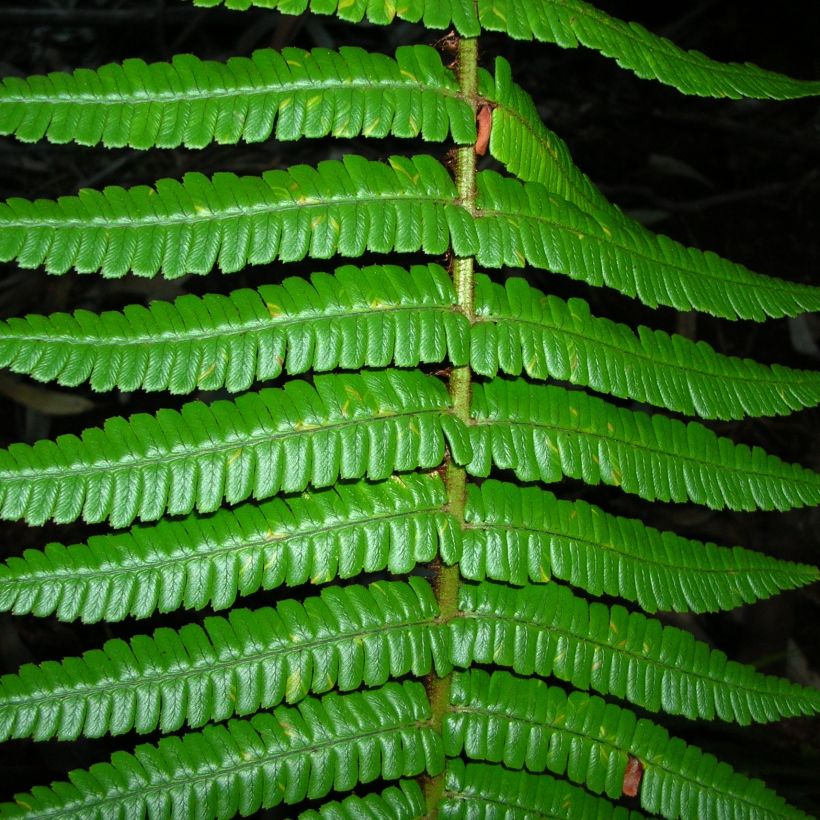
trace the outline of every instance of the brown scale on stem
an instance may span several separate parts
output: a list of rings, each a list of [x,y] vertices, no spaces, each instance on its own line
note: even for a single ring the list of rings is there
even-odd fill
[[[477,126],[477,139],[475,145],[475,151],[478,156],[484,156],[488,150],[491,135],[492,123],[492,106],[488,103],[481,103],[478,109],[476,118]]]

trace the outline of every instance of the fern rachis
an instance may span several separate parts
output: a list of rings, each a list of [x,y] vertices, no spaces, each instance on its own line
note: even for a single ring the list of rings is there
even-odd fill
[[[709,421],[784,415],[820,404],[819,373],[729,356],[701,341],[596,316],[581,298],[562,299],[528,283],[538,269],[613,290],[643,303],[760,322],[820,308],[820,288],[774,278],[651,232],[607,200],[573,162],[568,146],[547,128],[503,56],[482,67],[480,32],[601,51],[638,75],[692,94],[777,100],[819,95],[820,86],[745,65],[717,63],[576,0],[415,0],[400,7],[377,0],[195,0],[195,5],[330,15],[351,22],[421,21],[429,33],[452,27],[453,64],[426,44],[400,46],[391,56],[357,47],[267,50],[218,62],[183,54],[153,65],[142,60],[0,83],[0,132],[22,140],[146,150],[324,137],[371,140],[379,159],[358,152],[246,174],[193,172],[152,185],[87,190],[52,201],[12,197],[0,205],[0,259],[57,276],[167,278],[194,292],[116,310],[32,314],[0,322],[0,365],[43,382],[105,390],[167,392],[184,397],[177,405],[110,418],[97,428],[0,450],[0,517],[35,525],[81,521],[111,529],[6,557],[0,568],[0,611],[93,624],[153,617],[156,625],[73,657],[26,665],[0,679],[0,739],[75,740],[113,735],[167,734],[1,806],[1,816],[229,817],[273,808],[306,817],[628,816],[630,805],[665,817],[804,816],[771,789],[668,733],[649,713],[749,724],[818,713],[818,690],[758,672],[664,621],[662,614],[724,611],[817,581],[818,569],[746,549],[695,540],[567,495],[566,477],[652,501],[690,502],[710,509],[787,511],[820,503],[819,473],[713,432]],[[388,155],[375,140],[424,138],[425,150]],[[195,284],[216,268],[229,275],[219,293]],[[247,266],[266,265],[263,283],[248,287]],[[309,276],[294,275],[288,264],[317,259]],[[496,166],[477,167],[485,149]],[[163,616],[186,609],[172,627]]]

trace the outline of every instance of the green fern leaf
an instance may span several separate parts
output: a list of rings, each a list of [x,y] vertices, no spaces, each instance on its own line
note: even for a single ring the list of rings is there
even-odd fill
[[[284,14],[299,15],[309,11],[316,14],[335,14],[341,19],[357,23],[365,19],[377,25],[388,25],[396,19],[412,22],[423,21],[425,28],[444,29],[453,25],[460,34],[469,37],[477,37],[481,32],[473,0],[442,0],[435,2],[428,0],[409,0],[401,5],[380,0],[194,0],[195,5],[206,7],[224,6],[236,10],[247,10],[253,6],[277,10]]]
[[[480,669],[467,673],[454,675],[451,693],[451,711],[445,719],[445,751],[448,756],[466,755],[469,759],[504,764],[507,768],[565,774],[570,781],[584,785],[592,792],[616,799],[621,796],[628,755],[636,757],[644,768],[639,798],[643,809],[671,818],[733,817],[738,818],[777,817],[806,818],[758,780],[744,777],[700,750],[668,735],[665,729],[597,697],[578,692],[569,695],[536,679],[522,680],[500,671],[491,676]]]
[[[116,638],[78,658],[21,667],[18,673],[0,678],[0,737],[69,740],[135,731],[144,734],[158,729],[166,733],[249,714],[337,688],[343,691],[383,685],[391,678],[428,675],[434,664],[443,675],[450,670],[441,635],[430,627],[439,610],[434,596],[427,583],[416,577],[408,583],[377,582],[369,586],[327,587],[319,597],[279,602],[275,609],[232,610],[228,618],[208,617],[202,627],[192,623],[177,631],[162,627],[151,636],[137,636],[127,643]]]
[[[417,22],[423,19],[426,28],[443,29],[452,26],[464,37],[477,37],[481,30],[503,32],[515,39],[554,43],[565,48],[574,48],[580,45],[596,50],[642,78],[656,80],[687,94],[713,97],[775,99],[791,99],[820,95],[820,82],[798,80],[749,64],[719,63],[696,51],[683,50],[664,38],[653,34],[640,25],[619,20],[581,0],[476,0],[475,4],[466,0],[412,0],[399,6],[385,0],[233,0],[194,0],[195,5],[207,7],[222,6],[243,11],[253,6],[274,9],[286,14],[301,14],[309,10],[316,14],[334,14],[342,19],[358,22],[365,18],[376,25],[387,25],[398,19]]]
[[[238,813],[246,816],[265,808],[324,797],[332,790],[343,792],[378,778],[390,780],[443,770],[440,739],[426,723],[430,708],[422,686],[418,683],[390,684],[381,689],[342,696],[331,694],[319,700],[307,699],[294,708],[280,707],[270,713],[261,713],[246,721],[234,720],[224,726],[208,726],[201,732],[161,740],[157,746],[141,745],[131,754],[117,752],[109,762],[69,773],[70,783],[56,783],[50,788],[40,787],[2,807],[2,816],[36,818],[77,816],[133,817],[152,816],[186,820],[191,817],[231,818]]]
[[[6,78],[0,86],[0,135],[14,135],[27,143],[47,137],[51,142],[138,148],[203,147],[214,141],[223,144],[266,141],[273,132],[279,141],[330,135],[337,137],[416,137],[441,142],[451,133],[455,143],[472,144],[476,138],[473,109],[458,95],[458,84],[452,73],[443,67],[437,51],[424,45],[399,47],[394,59],[355,48],[301,50],[287,47],[281,53],[267,49],[257,51],[249,58],[235,56],[225,63],[203,61],[191,55],[176,55],[170,63],[147,64],[137,58],[95,70],[79,69],[72,74],[58,73],[27,78]]]
[[[62,621],[81,619],[85,622],[119,621],[128,616],[139,618],[180,609],[224,609],[232,606],[237,597],[285,585],[320,584],[386,570],[394,574],[409,574],[419,562],[431,562],[438,554],[450,565],[461,555],[461,534],[453,519],[443,511],[447,496],[439,476],[408,474],[379,483],[339,484],[329,489],[221,510],[209,516],[191,516],[133,528],[128,532],[94,536],[86,543],[69,547],[53,543],[42,550],[30,550],[0,566],[0,610],[43,617],[54,614]]]
[[[274,378],[282,374],[389,366],[414,367],[423,362],[440,362],[448,357],[456,365],[466,364],[469,353],[469,324],[465,316],[451,309],[456,297],[444,268],[431,264],[405,270],[396,266],[340,267],[333,275],[314,273],[309,282],[294,276],[281,284],[233,292],[228,295],[182,296],[173,303],[154,301],[148,308],[132,304],[122,312],[35,315],[0,323],[0,364],[38,379],[73,386],[88,380],[94,390],[122,389],[168,390],[178,393],[225,388],[232,392],[247,390],[255,381]]]
[[[473,457],[467,468],[472,475],[488,476],[492,466],[512,470],[521,481],[558,481],[565,475],[592,484],[606,483],[652,501],[691,501],[716,509],[755,510],[783,510],[820,503],[820,475],[797,464],[788,464],[756,447],[738,445],[695,422],[686,424],[670,418],[617,408],[595,397],[557,387],[534,386],[524,382],[497,379],[473,388],[472,423],[469,431]]]
[[[718,355],[708,345],[640,327],[637,335],[626,326],[591,316],[587,303],[575,298],[568,303],[532,288],[521,278],[509,278],[504,288],[483,275],[476,276],[476,322],[471,328],[464,315],[451,309],[456,296],[444,269],[432,263],[405,270],[396,266],[341,267],[332,275],[313,273],[310,282],[294,276],[277,285],[200,298],[189,294],[171,303],[156,301],[147,308],[133,304],[121,312],[33,315],[0,323],[0,364],[42,380],[72,386],[88,380],[94,390],[167,390],[178,393],[222,388],[235,392],[248,389],[255,380],[305,372],[395,365],[404,367],[447,360],[456,366],[469,363],[480,375],[493,376],[499,372],[541,379],[552,377],[704,418],[737,418],[785,413],[820,403],[820,374]]]
[[[127,525],[136,518],[152,522],[167,512],[173,515],[214,511],[225,500],[230,504],[250,498],[263,499],[279,492],[299,492],[307,486],[326,487],[343,478],[385,479],[395,471],[439,466],[445,453],[441,413],[450,403],[444,384],[417,371],[375,371],[371,373],[315,377],[315,388],[302,381],[289,382],[283,389],[269,389],[241,396],[234,402],[188,403],[179,411],[161,410],[154,416],[139,413],[128,420],[111,417],[102,428],[89,428],[79,437],[68,435],[33,445],[15,444],[0,454],[0,516],[36,524],[51,519],[66,523],[81,517],[90,523],[109,519],[114,527]],[[459,442],[454,424],[447,425],[452,446],[462,459],[468,455],[466,442]]]
[[[573,48],[582,45],[615,59],[619,66],[631,70],[639,77],[658,81],[671,86],[686,94],[712,97],[772,99],[790,99],[820,95],[820,82],[798,80],[748,64],[723,63],[712,60],[699,52],[683,50],[665,38],[654,35],[638,24],[625,22],[611,16],[582,0],[477,0],[482,29],[505,32],[514,38],[554,43],[565,48]]]
[[[627,326],[592,316],[587,303],[577,298],[566,302],[538,291],[519,278],[507,279],[504,286],[493,283],[487,276],[476,276],[476,310],[478,320],[471,332],[471,367],[481,375],[494,376],[499,372],[540,379],[555,378],[590,387],[598,391],[659,406],[689,415],[726,419],[781,414],[820,403],[820,372],[801,371],[779,366],[768,367],[748,359],[722,356],[704,342],[696,343],[682,337],[639,327],[637,335]]]
[[[574,163],[566,143],[545,126],[531,96],[512,80],[511,66],[503,57],[496,57],[494,83],[485,79],[486,95],[493,103],[489,150],[491,155],[505,166],[512,175],[522,181],[540,183],[552,194],[559,196],[587,213],[598,213],[615,220],[627,219],[617,207],[612,204]]]
[[[331,801],[323,805],[317,810],[309,810],[299,814],[299,820],[414,820],[424,816],[426,806],[423,794],[416,780],[402,780],[395,786],[390,786],[381,793],[371,793],[363,797],[352,795],[341,801]]]
[[[632,221],[599,218],[597,212],[589,214],[535,182],[523,184],[489,170],[478,174],[477,212],[481,218],[475,221],[479,247],[476,257],[481,265],[492,268],[533,266],[569,276],[595,286],[609,286],[652,307],[667,305],[682,310],[698,310],[729,319],[750,319],[758,321],[820,309],[820,288],[763,276],[711,253],[684,246],[664,236],[654,234]]]
[[[496,765],[467,763],[455,758],[447,761],[444,798],[439,807],[439,816],[448,820],[472,820],[476,818],[503,818],[507,820],[539,820],[549,818],[560,820],[639,820],[643,815],[593,795],[564,781],[555,779],[546,774],[532,775],[522,771],[512,771]]]
[[[254,264],[341,255],[355,258],[366,252],[418,252],[472,256],[487,267],[532,265],[568,275],[597,286],[608,285],[653,306],[665,304],[681,309],[699,309],[729,318],[764,319],[820,309],[820,289],[760,275],[716,256],[683,246],[629,223],[604,224],[533,182],[525,185],[489,171],[478,174],[477,218],[461,205],[453,182],[443,165],[428,156],[390,158],[390,166],[348,154],[342,163],[328,160],[317,167],[299,166],[254,177],[186,175],[182,182],[161,179],[155,188],[89,190],[56,201],[12,199],[0,204],[0,262],[16,259],[23,268],[43,265],[52,273],[101,271],[104,276],[119,277],[130,271],[142,276],[178,277],[188,273],[206,274],[217,264],[226,273]]]
[[[393,157],[388,165],[347,154],[342,162],[326,161],[314,168],[303,165],[248,178],[221,172],[210,179],[196,172],[185,175],[183,181],[160,180],[153,189],[142,185],[128,190],[113,186],[100,191],[82,190],[78,197],[64,197],[57,201],[12,199],[0,204],[0,262],[15,259],[25,269],[43,265],[52,273],[101,271],[105,277],[120,277],[131,271],[140,276],[162,275],[171,279],[190,273],[207,274],[217,263],[223,272],[234,272],[248,265],[334,256],[358,257],[367,252],[423,252],[440,256],[452,248],[458,255],[471,255],[476,249],[475,229],[467,212],[456,204],[456,188],[445,167],[429,156]]]
[[[656,530],[635,519],[611,515],[581,500],[572,502],[557,499],[553,494],[534,487],[521,488],[511,484],[490,480],[469,488],[460,572],[464,578],[481,581],[486,578],[518,585],[548,582],[553,575],[596,596],[609,595],[636,602],[646,611],[670,610],[699,613],[732,608],[818,581],[820,573],[816,567],[787,562],[738,547],[728,548],[680,537],[673,532]]]
[[[612,695],[648,709],[691,718],[720,719],[747,725],[753,722],[770,722],[785,717],[816,714],[820,709],[820,691],[804,688],[784,679],[760,674],[751,667],[728,660],[723,653],[695,640],[692,634],[617,606],[610,607],[576,597],[567,587],[553,584],[517,588],[485,583],[477,586],[464,584],[459,591],[460,616],[449,623],[452,664],[464,669],[482,663],[511,668],[521,676],[554,676],[580,689]]]

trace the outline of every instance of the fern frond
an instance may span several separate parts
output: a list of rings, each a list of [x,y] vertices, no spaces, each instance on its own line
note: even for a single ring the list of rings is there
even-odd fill
[[[553,575],[596,596],[609,595],[638,603],[646,611],[668,610],[698,613],[729,609],[818,581],[820,573],[816,567],[788,562],[739,547],[729,548],[684,538],[669,531],[659,531],[636,520],[609,514],[583,501],[558,500],[551,492],[490,480],[469,487],[460,571],[465,578],[477,581],[488,579],[519,585],[548,582]]]
[[[717,62],[697,51],[681,49],[666,38],[654,34],[638,24],[617,19],[581,0],[477,0],[481,29],[505,32],[515,39],[534,40],[553,43],[565,48],[573,48],[579,45],[596,50],[643,79],[655,80],[675,88],[685,94],[720,98],[791,99],[820,95],[820,82],[799,80],[746,63],[742,64]]]
[[[490,267],[534,265],[619,290],[652,306],[664,304],[681,309],[699,309],[729,318],[764,319],[820,309],[820,289],[757,274],[717,256],[686,247],[634,225],[613,221],[606,225],[535,183],[522,184],[489,171],[478,174],[477,218],[463,208],[447,169],[429,156],[391,157],[389,165],[348,154],[343,160],[264,173],[263,177],[187,174],[182,181],[160,180],[154,188],[89,190],[56,201],[12,199],[0,204],[0,262],[16,259],[23,268],[45,265],[50,273],[101,271],[105,277],[119,277],[130,271],[142,276],[178,277],[187,273],[208,273],[217,262],[224,272],[234,272],[248,264],[342,255],[355,258],[366,252],[424,252],[435,255],[451,250],[457,256],[475,256],[480,264]]]
[[[309,810],[299,814],[299,820],[415,820],[424,816],[426,809],[424,797],[418,782],[413,780],[400,780],[397,786],[390,786],[380,793],[373,792],[365,796],[351,795],[341,801],[331,801],[323,805],[317,810]]]
[[[540,820],[550,818],[558,820],[640,820],[643,814],[611,803],[565,781],[556,779],[545,774],[533,775],[526,772],[506,769],[501,766],[478,763],[465,763],[458,759],[447,760],[444,797],[439,806],[439,816],[448,820],[475,820],[479,818],[495,818],[507,820]]]
[[[797,464],[788,464],[756,447],[736,444],[696,422],[686,424],[671,418],[623,409],[583,393],[552,386],[535,386],[522,381],[495,380],[473,388],[472,423],[469,432],[473,458],[466,469],[475,476],[488,476],[492,465],[514,471],[519,480],[553,482],[567,476],[592,484],[610,484],[648,500],[691,501],[715,509],[754,510],[783,510],[820,503],[820,475]]]
[[[45,137],[52,142],[139,148],[201,148],[214,141],[223,144],[264,141],[274,133],[277,140],[294,140],[304,137],[418,137],[439,142],[451,135],[456,143],[471,144],[477,139],[472,109],[458,93],[458,83],[434,49],[424,45],[399,47],[394,59],[350,46],[339,50],[283,48],[282,53],[268,49],[258,50],[250,57],[233,57],[226,62],[204,61],[187,54],[175,55],[170,63],[147,64],[138,58],[94,70],[80,69],[70,74],[60,72],[26,78],[5,78],[0,85],[0,132],[30,143]]]
[[[820,711],[820,691],[802,687],[785,679],[760,674],[752,667],[729,661],[724,653],[694,639],[693,634],[617,606],[610,607],[575,596],[567,587],[553,583],[517,588],[487,583],[462,586],[459,591],[459,616],[449,623],[451,659],[457,667],[468,668],[478,663],[508,667],[523,676],[555,677],[581,689],[611,695],[650,710],[691,718],[720,719],[745,725],[800,715],[812,715]]]
[[[237,813],[246,816],[265,808],[323,797],[333,790],[342,792],[379,778],[390,780],[443,770],[441,740],[426,723],[429,718],[429,702],[419,683],[390,684],[381,689],[340,696],[332,693],[319,700],[307,699],[294,708],[280,707],[270,713],[261,713],[246,721],[236,720],[182,736],[163,739],[155,746],[141,745],[132,754],[116,752],[109,762],[69,773],[70,783],[56,783],[50,788],[40,787],[2,807],[4,816],[35,818],[78,816],[132,817],[153,816],[185,820],[191,817],[231,818]]]
[[[357,23],[366,18],[371,23],[378,25],[388,25],[397,19],[412,22],[423,21],[425,28],[442,29],[454,26],[459,33],[466,37],[477,37],[481,31],[476,14],[475,0],[442,0],[438,3],[431,0],[413,0],[407,3],[395,4],[379,0],[285,0],[193,0],[195,6],[210,7],[223,5],[232,10],[246,10],[252,7],[275,9],[284,14],[299,15],[307,11],[318,14],[334,14],[341,19]]]
[[[223,503],[266,498],[278,492],[299,492],[309,485],[320,488],[334,484],[340,478],[384,479],[396,471],[435,467],[441,463],[445,446],[441,414],[450,404],[445,386],[436,379],[412,370],[315,377],[315,388],[302,381],[241,396],[235,402],[187,403],[180,411],[160,410],[155,416],[139,413],[128,420],[114,416],[101,428],[86,429],[80,437],[69,435],[31,445],[15,444],[0,453],[0,516],[11,520],[22,519],[35,524],[51,519],[64,523],[81,517],[90,523],[109,519],[114,527],[125,526],[136,518],[151,522],[166,513],[212,512]],[[469,453],[452,423],[448,427],[452,446],[462,459]]]
[[[320,584],[386,570],[397,575],[411,572],[418,562],[430,562],[438,555],[450,565],[461,556],[461,532],[444,509],[446,494],[439,476],[407,474],[378,483],[358,482],[284,498],[220,509],[211,516],[191,516],[133,528],[127,532],[92,536],[87,543],[70,546],[51,544],[43,550],[30,550],[0,566],[0,611],[41,616],[55,615],[61,620],[118,621],[128,616],[139,618],[180,609],[223,609],[232,606],[237,597],[285,585]]]
[[[521,181],[541,183],[551,194],[559,196],[587,213],[598,213],[615,220],[628,218],[617,207],[613,205],[575,164],[567,144],[557,135],[545,126],[531,96],[513,81],[511,65],[502,57],[496,57],[494,82],[485,81],[487,88],[485,95],[494,103],[489,148],[490,154],[505,166],[510,173]]]
[[[477,37],[481,30],[503,32],[515,39],[554,43],[565,48],[574,48],[580,45],[596,50],[642,78],[655,80],[673,87],[686,94],[714,97],[772,99],[791,99],[820,95],[820,82],[799,80],[746,63],[720,63],[697,51],[681,49],[665,38],[651,33],[641,25],[616,19],[583,0],[449,0],[415,0],[399,5],[383,0],[202,0],[194,0],[194,5],[206,7],[222,6],[243,11],[253,6],[274,9],[286,14],[301,14],[308,10],[317,14],[334,14],[344,20],[359,22],[365,18],[376,25],[388,25],[396,19],[418,22],[423,19],[426,28],[443,29],[453,26],[463,37]]]
[[[135,731],[141,735],[158,729],[166,733],[252,713],[335,689],[347,691],[383,685],[391,678],[427,675],[433,667],[449,672],[447,654],[438,631],[429,629],[439,609],[430,586],[418,577],[409,582],[377,582],[369,586],[326,587],[318,597],[280,601],[275,608],[254,610],[232,609],[228,618],[207,617],[202,625],[190,624],[177,631],[165,628],[124,641],[117,638],[76,658],[22,666],[18,673],[0,677],[0,738],[72,739]]]
[[[475,221],[479,247],[476,257],[481,265],[492,268],[533,266],[575,278],[594,286],[609,286],[652,307],[666,305],[682,310],[698,310],[729,319],[750,319],[758,321],[820,309],[820,287],[805,285],[758,274],[714,254],[687,247],[664,236],[654,234],[635,222],[586,212],[534,182],[524,184],[486,170],[477,175],[477,212],[480,218]]]
[[[481,669],[454,675],[451,693],[451,710],[445,719],[445,752],[449,757],[464,753],[469,759],[504,764],[507,768],[562,774],[592,791],[616,799],[621,796],[628,755],[636,757],[644,767],[640,791],[641,808],[667,817],[700,820],[705,817],[757,818],[763,816],[806,818],[763,784],[733,771],[728,765],[668,734],[666,730],[619,707],[580,692],[566,693],[537,679],[523,680],[501,671],[490,676]]]
[[[717,354],[708,344],[640,326],[636,335],[628,326],[591,315],[587,302],[577,299],[565,301],[532,288],[521,278],[508,278],[503,286],[494,283],[485,275],[476,276],[476,310],[478,322],[471,330],[471,367],[481,375],[494,376],[500,371],[512,375],[526,374],[534,379],[554,378],[691,415],[724,419],[783,414],[820,403],[820,372],[802,371],[776,365],[768,367],[751,360]]]
[[[181,296],[173,303],[155,301],[148,306],[130,305],[122,312],[33,315],[0,323],[0,366],[47,381],[73,386],[88,380],[94,390],[167,390],[178,393],[225,388],[232,392],[247,390],[254,381],[307,372],[389,366],[414,367],[423,362],[440,362],[447,358],[456,365],[466,364],[469,353],[469,323],[464,315],[451,309],[456,297],[444,268],[431,264],[406,270],[393,265],[339,268],[333,275],[316,273],[308,280],[292,276],[280,284],[236,291],[227,295]]]
[[[417,252],[440,256],[451,249],[458,255],[470,256],[477,248],[472,218],[456,203],[457,191],[445,167],[429,156],[391,158],[389,165],[346,154],[343,161],[324,161],[315,168],[303,165],[250,178],[222,172],[210,178],[198,173],[187,173],[182,181],[161,179],[153,189],[142,185],[128,190],[111,186],[102,191],[82,190],[77,197],[31,201],[13,197],[0,205],[0,262],[15,259],[24,269],[43,265],[51,273],[100,271],[105,277],[120,277],[131,271],[140,276],[162,275],[172,279],[189,273],[206,274],[218,263],[223,272],[234,272],[248,265],[334,256],[358,257],[367,252]]]
[[[340,267],[334,274],[314,273],[309,281],[294,276],[277,285],[199,297],[185,294],[173,303],[154,301],[147,307],[132,305],[120,312],[31,315],[0,322],[0,365],[41,380],[73,386],[88,380],[94,390],[164,390],[186,394],[196,389],[242,391],[258,380],[313,371],[391,366],[408,367],[447,360],[458,367],[468,362],[482,376],[526,374],[535,379],[555,378],[692,415],[726,419],[786,413],[820,403],[820,373],[759,364],[751,360],[719,355],[708,345],[640,326],[637,335],[627,326],[592,316],[583,299],[565,301],[532,288],[521,278],[509,278],[502,287],[481,274],[476,276],[476,322],[471,328],[463,314],[452,309],[455,297],[448,275],[439,265],[432,264],[405,269],[396,266]]]

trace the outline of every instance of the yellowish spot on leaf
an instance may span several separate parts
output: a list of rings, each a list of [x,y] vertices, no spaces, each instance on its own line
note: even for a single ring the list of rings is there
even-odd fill
[[[217,364],[218,363],[214,362],[208,367],[201,371],[198,375],[198,381],[201,382],[205,380],[209,377],[215,372]]]

